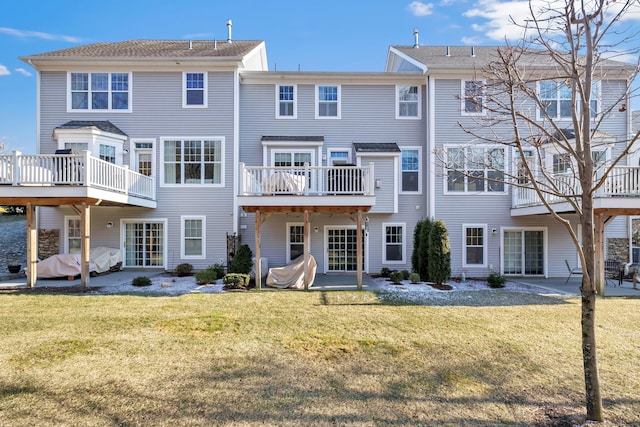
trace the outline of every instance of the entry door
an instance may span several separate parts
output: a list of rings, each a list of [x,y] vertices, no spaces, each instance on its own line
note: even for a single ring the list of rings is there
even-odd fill
[[[125,266],[130,267],[165,267],[164,260],[165,247],[164,231],[165,227],[163,222],[134,222],[130,223],[125,223],[124,232],[124,254]]]
[[[544,230],[509,230],[504,232],[503,237],[504,259],[503,274],[508,275],[545,275],[544,256]]]
[[[355,228],[349,228],[344,227],[340,228],[328,228],[326,234],[326,269],[330,272],[353,272],[357,271],[357,233]],[[363,241],[363,271],[364,269],[364,251],[365,245]]]

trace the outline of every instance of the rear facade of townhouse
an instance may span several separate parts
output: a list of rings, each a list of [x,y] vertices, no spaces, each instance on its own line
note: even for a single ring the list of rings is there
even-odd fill
[[[40,256],[80,251],[87,226],[91,247],[104,246],[121,249],[124,268],[174,269],[180,263],[190,263],[197,269],[228,262],[230,243],[249,245],[268,267],[282,266],[307,252],[316,259],[318,273],[378,273],[381,269],[410,270],[414,227],[421,218],[443,219],[449,232],[453,276],[486,277],[492,270],[510,276],[567,276],[566,260],[576,266],[576,252],[565,230],[524,190],[491,182],[490,170],[478,170],[475,180],[466,171],[443,166],[462,149],[491,156],[508,172],[517,166],[517,156],[507,149],[474,140],[461,129],[482,114],[465,102],[470,86],[495,47],[390,46],[384,72],[268,72],[266,49],[263,41],[133,41],[102,43],[22,57],[38,71],[37,156],[3,156],[4,181],[0,198],[39,206],[34,212]],[[640,228],[630,216],[619,216],[606,226],[606,256],[625,263],[637,260],[635,230]],[[621,110],[607,118],[599,149],[604,162],[614,157],[630,134],[631,112]],[[601,199],[613,207],[639,207],[640,181],[633,181],[639,160],[631,155],[619,169],[628,185],[623,198],[604,192]],[[623,76],[599,80],[598,109],[615,101],[627,88]],[[560,153],[547,152],[544,159],[559,167]],[[578,229],[577,217],[571,211],[562,211]]]

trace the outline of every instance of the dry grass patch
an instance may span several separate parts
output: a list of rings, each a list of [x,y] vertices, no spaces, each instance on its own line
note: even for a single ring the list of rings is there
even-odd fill
[[[242,293],[186,295],[179,297],[36,295],[0,295],[0,377],[0,426],[84,425],[89,426],[136,425],[404,425],[507,426],[559,425],[584,413],[579,331],[580,301],[511,296],[512,304],[435,306],[389,302],[370,292],[252,292]],[[598,315],[601,376],[609,425],[640,425],[639,377],[634,374],[640,355],[637,327],[640,323],[640,299],[608,299],[599,301]]]

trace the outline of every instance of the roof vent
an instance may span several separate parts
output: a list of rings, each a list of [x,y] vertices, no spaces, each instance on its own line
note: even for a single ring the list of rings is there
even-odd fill
[[[450,47],[448,46],[446,46],[445,56],[448,57],[450,57]]]
[[[233,20],[229,19],[226,24],[228,29],[228,34],[227,43],[232,43],[232,21]]]
[[[476,56],[475,53],[475,47],[473,46],[471,46],[471,57],[475,57]]]
[[[413,48],[419,48],[419,32],[418,28],[414,28],[413,32],[414,38],[414,43]]]
[[[213,44],[213,50],[216,51],[217,49],[217,39],[214,39]]]
[[[193,49],[192,44],[192,40],[189,40],[189,50],[192,50]]]

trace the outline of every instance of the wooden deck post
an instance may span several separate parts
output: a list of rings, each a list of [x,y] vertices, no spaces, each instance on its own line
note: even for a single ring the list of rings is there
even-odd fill
[[[362,291],[362,278],[363,270],[362,266],[363,262],[363,242],[364,234],[362,230],[362,211],[358,209],[356,220],[356,237],[357,245],[356,243],[357,280],[357,289]]]
[[[27,278],[27,285],[29,288],[33,288],[36,282],[37,278],[37,233],[35,213],[35,206],[30,203],[26,204],[26,217],[27,225],[26,230],[27,248],[27,257],[25,270]]]
[[[81,233],[82,237],[81,244],[81,285],[84,289],[89,286],[90,272],[89,266],[90,260],[90,206],[84,201],[81,208]]]
[[[261,290],[262,281],[261,256],[260,246],[261,244],[261,228],[262,220],[260,210],[256,210],[255,215],[255,247],[256,255],[255,282],[257,290]]]
[[[310,258],[310,232],[309,211],[305,209],[304,214],[304,258],[303,275],[304,290],[309,290],[309,283],[308,279]]]
[[[601,296],[605,296],[605,281],[604,248],[604,233],[605,223],[603,214],[596,214],[594,224],[595,268],[595,275],[596,273],[595,281],[596,293]]]

